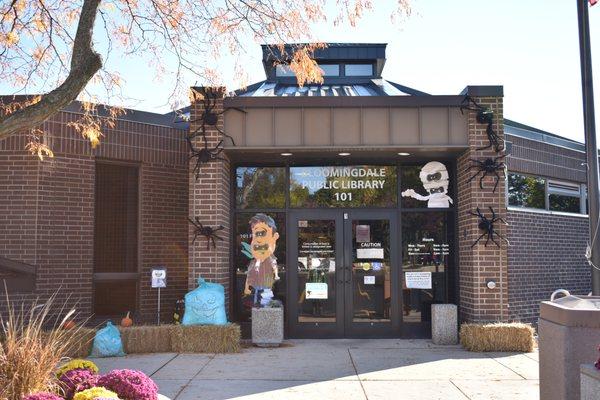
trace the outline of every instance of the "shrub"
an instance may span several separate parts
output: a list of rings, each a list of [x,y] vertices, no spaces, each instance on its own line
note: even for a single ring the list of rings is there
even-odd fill
[[[55,306],[55,299],[53,295],[46,303],[39,305],[35,303],[27,307],[22,302],[19,310],[6,298],[8,312],[6,318],[0,318],[0,399],[13,400],[21,400],[25,395],[38,392],[56,392],[58,388],[55,378],[55,370],[68,350],[73,346],[73,337],[77,334],[79,327],[71,330],[55,329],[49,332],[43,330],[48,326],[58,328],[67,320],[72,318],[74,310],[67,312],[64,318],[56,318],[57,314],[62,315],[65,307]]]
[[[41,393],[31,394],[24,397],[23,396],[23,400],[63,400],[63,398],[55,394],[46,392],[39,392]]]
[[[73,400],[85,400],[106,399],[117,399],[119,398],[117,394],[103,387],[94,387],[80,392],[75,394]]]
[[[97,384],[108,389],[113,391],[118,394],[119,398],[126,400],[157,400],[158,394],[158,389],[155,383],[146,375],[139,371],[123,369],[124,370],[114,370],[105,375],[101,376],[98,380]]]
[[[59,379],[60,385],[64,394],[64,397],[68,400],[72,399],[75,393],[94,387],[97,383],[99,377],[94,373],[87,369],[73,369],[63,373]]]
[[[98,367],[92,361],[80,359],[74,359],[61,366],[56,373],[56,378],[60,378],[65,372],[76,369],[84,369],[88,370],[94,374],[97,374],[99,371]]]

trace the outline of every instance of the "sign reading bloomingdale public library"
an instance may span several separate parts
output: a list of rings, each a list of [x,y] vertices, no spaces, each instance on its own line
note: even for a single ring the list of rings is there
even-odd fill
[[[290,167],[290,201],[292,207],[393,207],[397,204],[396,187],[397,180],[396,167],[392,166],[378,166],[365,165],[359,166],[295,167]]]

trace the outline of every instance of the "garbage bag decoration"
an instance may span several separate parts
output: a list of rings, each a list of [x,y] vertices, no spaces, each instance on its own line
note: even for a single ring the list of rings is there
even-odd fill
[[[225,300],[224,287],[220,284],[207,282],[202,278],[198,278],[198,287],[185,295],[185,309],[182,321],[182,325],[223,325],[227,323],[227,319],[225,309]]]
[[[103,328],[97,331],[94,339],[91,353],[91,357],[105,357],[126,356],[124,351],[120,333],[117,327],[116,327],[108,320],[106,327]]]

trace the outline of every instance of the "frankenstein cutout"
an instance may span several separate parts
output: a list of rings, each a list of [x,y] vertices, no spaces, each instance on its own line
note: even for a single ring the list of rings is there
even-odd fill
[[[251,287],[254,291],[254,303],[256,305],[259,291],[264,290],[271,290],[274,281],[279,279],[278,272],[277,260],[274,254],[279,236],[275,222],[271,217],[265,214],[259,213],[252,217],[249,222],[252,235],[252,239],[250,245],[250,250],[252,257],[248,265],[244,294],[251,294]]]
[[[427,201],[428,208],[449,208],[449,205],[453,203],[452,199],[447,195],[449,183],[449,174],[444,164],[436,161],[432,161],[424,165],[421,170],[419,176],[424,188],[428,194],[424,196],[418,193],[413,189],[409,189],[402,192],[402,197],[411,197],[420,201]]]

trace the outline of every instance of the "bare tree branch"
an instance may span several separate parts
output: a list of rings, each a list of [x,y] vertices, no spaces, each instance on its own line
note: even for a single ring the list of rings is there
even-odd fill
[[[14,112],[5,117],[0,117],[0,139],[22,130],[29,129],[40,124],[52,115],[75,100],[91,79],[102,67],[102,60],[100,56],[93,48],[92,38],[94,25],[99,5],[102,0],[85,0],[82,7],[72,51],[70,70],[68,76],[59,87],[46,94],[42,95],[38,102]]]

